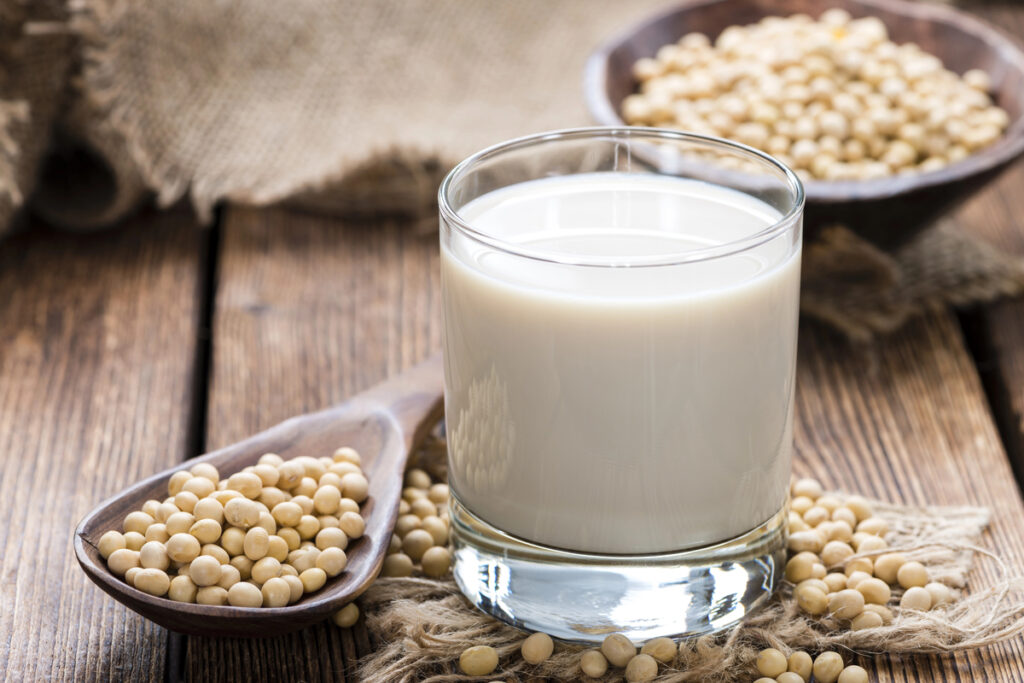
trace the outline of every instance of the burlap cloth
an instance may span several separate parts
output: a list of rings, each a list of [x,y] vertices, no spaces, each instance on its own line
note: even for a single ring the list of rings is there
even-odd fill
[[[656,683],[753,681],[757,677],[753,663],[760,648],[775,647],[787,654],[798,648],[813,652],[833,649],[847,655],[939,653],[976,648],[1019,636],[1024,626],[1024,582],[1018,567],[1009,567],[995,554],[979,545],[990,515],[986,509],[972,507],[920,507],[874,502],[872,508],[889,523],[888,549],[864,554],[869,557],[897,550],[927,566],[932,580],[954,587],[958,597],[952,605],[927,612],[899,612],[890,626],[854,631],[830,618],[813,618],[800,611],[792,594],[793,586],[786,583],[769,604],[750,614],[739,626],[724,634],[707,636],[688,642],[670,665],[662,666]],[[559,644],[553,657],[538,666],[523,661],[518,650],[527,635],[472,608],[451,579],[412,578],[379,578],[359,600],[375,649],[360,662],[360,678],[368,683],[393,683],[471,681],[593,680],[583,677],[578,666],[581,647]],[[469,645],[491,645],[502,659],[498,671],[484,678],[460,675],[457,664],[460,653]],[[429,471],[439,481],[446,477],[444,443],[433,439],[414,456],[413,464]],[[967,585],[972,567],[977,559],[989,565],[987,586]],[[623,681],[623,670],[611,668],[603,679],[606,683]],[[897,586],[893,595],[903,594]]]
[[[0,232],[9,229],[24,203],[51,223],[71,229],[89,229],[113,223],[151,196],[163,207],[187,196],[204,219],[218,201],[260,205],[285,202],[307,209],[371,217],[385,212],[433,222],[436,186],[455,161],[485,146],[513,136],[589,123],[581,93],[581,70],[588,53],[605,39],[672,0],[358,0],[228,1],[62,0],[0,0]],[[1024,289],[1023,264],[948,228],[930,231],[910,246],[889,255],[840,230],[806,253],[804,311],[857,339],[897,328],[908,316],[935,306],[971,304]]]

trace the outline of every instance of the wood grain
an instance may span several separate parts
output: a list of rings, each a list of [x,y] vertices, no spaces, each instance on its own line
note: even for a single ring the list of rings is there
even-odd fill
[[[1000,301],[977,312],[969,321],[978,328],[985,364],[982,368],[986,378],[990,399],[999,419],[1004,439],[1019,478],[1024,479],[1024,299]],[[1000,179],[967,205],[954,218],[961,228],[982,237],[1006,252],[1024,257],[1024,164],[1018,163]],[[973,3],[970,8],[1024,45],[1024,7],[1005,4]]]
[[[394,223],[352,224],[282,211],[230,208],[224,219],[219,281],[213,323],[213,363],[209,401],[207,447],[216,448],[242,438],[290,416],[331,405],[419,361],[440,348],[439,282],[436,233],[424,236]],[[269,680],[348,681],[354,659],[369,651],[370,643],[361,622],[353,629],[342,630],[326,622],[287,636],[258,640],[188,637],[185,671],[191,681]]]
[[[202,234],[185,212],[141,216],[114,232],[84,236],[56,234],[34,225],[32,233],[6,240],[0,249],[0,577],[0,679],[12,681],[57,680],[160,680],[164,674],[166,631],[126,610],[88,582],[74,560],[71,541],[75,524],[93,505],[121,488],[185,457],[198,322],[196,303]]]
[[[1024,507],[985,400],[979,380],[953,315],[946,313],[927,316],[873,347],[853,349],[825,330],[809,323],[801,331],[798,365],[795,474],[817,477],[828,486],[897,502],[983,505],[993,510],[993,521],[983,543],[1002,554],[1019,575],[1024,573]],[[1024,681],[1024,640],[1018,638],[1010,643],[949,657],[878,658],[861,662],[866,668],[877,668],[877,681],[985,680],[990,681]],[[990,585],[998,577],[992,564],[983,562],[969,576],[970,586]]]

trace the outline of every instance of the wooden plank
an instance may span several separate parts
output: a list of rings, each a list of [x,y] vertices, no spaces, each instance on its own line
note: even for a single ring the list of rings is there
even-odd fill
[[[1000,301],[967,318],[982,363],[981,367],[990,399],[1018,477],[1024,479],[1024,299]],[[982,237],[1006,252],[1024,257],[1024,187],[1024,164],[1018,163],[959,211],[954,218],[961,228]],[[970,10],[998,27],[1006,34],[1024,46],[1024,5],[1008,3],[985,3],[976,1],[969,4]]]
[[[230,208],[225,215],[213,327],[213,362],[209,399],[207,445],[210,450],[231,443],[291,416],[329,406],[421,360],[440,347],[439,283],[436,234],[422,235],[396,224],[346,224],[320,217],[269,210]],[[328,622],[288,636],[256,640],[188,638],[185,670],[191,680],[343,680],[355,659],[370,649],[363,625],[342,631]]]
[[[35,225],[32,232],[6,241],[0,248],[0,520],[0,679],[13,681],[58,680],[161,680],[165,667],[166,632],[116,603],[87,581],[74,559],[70,537],[79,519],[100,501],[133,482],[185,458],[197,336],[197,295],[202,235],[189,215],[182,212],[147,214],[110,233],[78,236],[54,233]]]
[[[1024,507],[985,399],[979,379],[953,316],[944,312],[915,321],[904,330],[865,349],[852,348],[819,326],[805,325],[799,343],[795,475],[818,477],[827,486],[898,502],[985,505],[993,511],[993,522],[983,543],[1000,553],[1019,573],[1024,566]],[[882,658],[861,663],[877,669],[878,681],[982,680],[991,681],[1024,681],[1024,638],[1006,644],[949,657]],[[991,563],[980,563],[968,578],[972,587],[991,585],[998,578]]]

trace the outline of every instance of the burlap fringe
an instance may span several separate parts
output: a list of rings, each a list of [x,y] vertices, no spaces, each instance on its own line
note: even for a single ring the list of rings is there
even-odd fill
[[[991,586],[969,592],[944,609],[899,614],[892,625],[858,631],[839,629],[833,621],[814,619],[799,611],[792,597],[792,586],[786,585],[772,602],[726,634],[695,639],[656,679],[659,683],[691,681],[740,681],[754,678],[753,662],[759,650],[772,645],[787,653],[794,649],[810,650],[843,649],[858,653],[940,653],[990,645],[1018,635],[1024,627],[1024,578],[1015,576],[999,557],[977,545],[990,516],[987,510],[973,507],[912,507],[875,502],[876,513],[890,522],[889,551],[898,550],[928,566],[933,579],[959,589],[964,587],[976,553],[994,565],[997,577]],[[462,597],[453,581],[418,578],[380,578],[361,599],[371,637],[379,648],[360,663],[361,680],[376,682],[523,681],[538,679],[573,680],[582,677],[578,665],[580,646],[559,645],[553,658],[538,666],[526,664],[517,653],[525,634],[476,611]],[[468,644],[494,646],[502,661],[499,672],[482,678],[463,676],[457,669],[458,656]],[[623,681],[621,669],[609,672],[602,681]]]

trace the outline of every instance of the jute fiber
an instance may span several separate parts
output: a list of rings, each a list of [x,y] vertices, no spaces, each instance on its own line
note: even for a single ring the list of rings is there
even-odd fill
[[[833,650],[859,654],[940,653],[983,646],[1018,636],[1024,626],[1024,579],[1013,575],[997,556],[977,545],[988,520],[987,510],[971,507],[912,507],[875,502],[875,512],[890,523],[889,549],[864,556],[897,550],[926,565],[933,579],[954,587],[959,596],[952,605],[927,612],[903,612],[888,626],[852,632],[831,619],[814,619],[799,610],[787,584],[768,605],[753,613],[741,626],[723,635],[701,637],[681,650],[673,664],[662,667],[657,682],[706,681],[717,682],[753,680],[756,676],[753,663],[759,650],[773,646],[788,654],[796,648],[810,651]],[[559,644],[553,657],[541,665],[528,665],[517,652],[527,634],[488,617],[469,605],[452,580],[417,578],[379,578],[361,600],[370,634],[379,648],[360,663],[361,680],[380,682],[430,682],[476,680],[528,681],[533,677],[567,680],[580,680],[579,657],[583,648]],[[498,673],[478,678],[460,675],[457,664],[460,653],[470,645],[491,645],[502,658]],[[998,566],[1001,578],[994,585],[960,595],[976,555]],[[622,670],[610,669],[603,681],[622,681]]]
[[[218,201],[260,205],[283,202],[301,209],[372,219],[383,214],[405,216],[419,225],[436,224],[435,192],[444,173],[461,158],[488,145],[526,133],[590,124],[581,93],[581,71],[588,54],[603,41],[676,0],[489,0],[349,0],[345,2],[246,0],[152,2],[127,0],[0,0],[0,234],[12,227],[16,213],[26,202],[49,223],[80,231],[111,225],[153,196],[162,207],[187,198],[204,220]],[[883,253],[849,233],[838,232],[807,250],[804,311],[859,341],[895,329],[911,315],[942,305],[970,305],[1024,289],[1024,265],[950,229],[935,229],[896,253]],[[40,173],[43,151],[53,149],[45,174]]]

